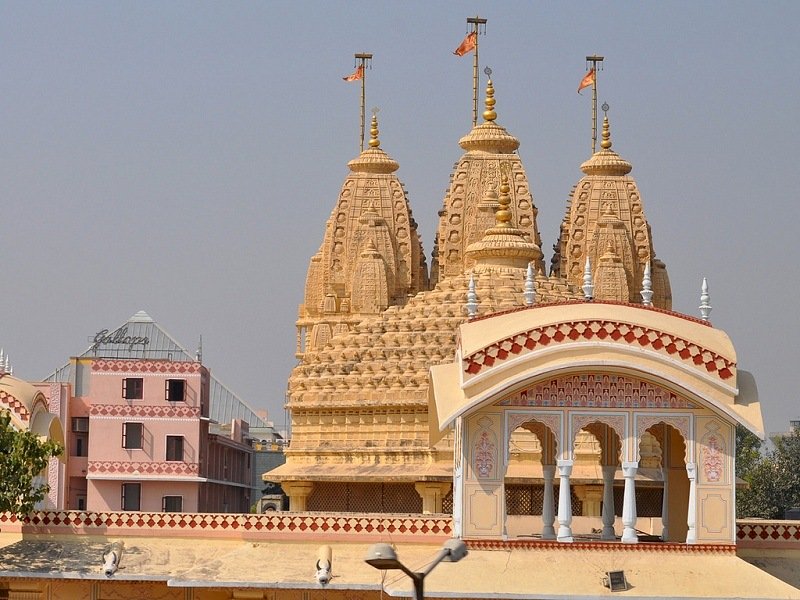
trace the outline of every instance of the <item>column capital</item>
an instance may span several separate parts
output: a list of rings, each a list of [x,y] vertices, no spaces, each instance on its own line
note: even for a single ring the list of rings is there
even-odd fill
[[[695,480],[697,475],[697,464],[695,463],[686,463],[686,469],[688,477],[691,480]]]
[[[571,476],[571,472],[574,464],[574,460],[557,460],[557,464],[559,475],[563,477],[567,477]]]
[[[637,472],[639,463],[631,461],[623,461],[622,464],[622,470],[624,478],[634,477]]]

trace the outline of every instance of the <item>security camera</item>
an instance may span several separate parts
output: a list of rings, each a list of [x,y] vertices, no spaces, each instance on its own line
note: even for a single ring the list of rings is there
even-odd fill
[[[332,551],[330,546],[321,546],[318,551],[318,557],[316,563],[316,572],[315,577],[318,583],[322,585],[325,585],[329,583],[332,577]]]
[[[103,571],[106,577],[111,577],[118,569],[124,549],[124,542],[120,541],[112,543],[107,552],[102,555],[103,561]]]

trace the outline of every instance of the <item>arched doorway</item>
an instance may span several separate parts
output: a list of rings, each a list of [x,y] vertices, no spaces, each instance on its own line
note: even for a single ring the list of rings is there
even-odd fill
[[[653,494],[648,494],[649,489],[660,489],[661,540],[675,542],[686,542],[689,529],[688,517],[689,511],[690,483],[687,471],[687,450],[686,441],[680,430],[665,420],[660,420],[650,425],[640,434],[638,442],[639,464],[639,475],[644,482],[660,482],[660,486],[638,486],[637,491],[637,513],[640,517],[651,516],[653,512]],[[643,511],[638,509],[643,505],[647,508]]]
[[[510,537],[537,537],[543,539],[556,539],[556,532],[554,526],[556,514],[556,492],[554,484],[558,446],[556,436],[551,428],[543,422],[534,418],[529,418],[511,430],[508,437],[508,446],[506,450],[506,469],[504,481],[505,495],[505,530]],[[516,416],[518,421],[527,417]],[[510,426],[515,426],[513,420]]]

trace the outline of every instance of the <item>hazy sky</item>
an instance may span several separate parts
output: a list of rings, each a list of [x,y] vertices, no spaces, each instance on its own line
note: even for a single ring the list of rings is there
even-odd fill
[[[451,54],[466,32],[465,18],[478,13],[489,21],[480,43],[481,65],[493,68],[499,122],[522,141],[520,151],[539,211],[538,223],[548,264],[568,195],[590,153],[590,93],[575,94],[589,53],[607,57],[599,77],[599,98],[609,103],[614,149],[633,164],[658,256],[668,264],[676,310],[696,316],[702,276],[709,277],[713,324],[727,331],[737,347],[740,367],[755,373],[768,431],[784,430],[790,417],[800,416],[795,370],[800,362],[800,319],[792,305],[798,295],[798,237],[800,198],[797,189],[800,89],[798,73],[800,2],[322,2],[25,2],[0,4],[0,275],[3,289],[0,338],[19,377],[38,380],[89,346],[86,338],[144,309],[191,351],[202,333],[205,362],[219,379],[282,426],[285,385],[294,361],[296,317],[309,259],[321,243],[325,223],[359,145],[359,85],[340,79],[353,70],[353,52],[373,52],[373,69],[367,72],[367,108],[379,106],[382,148],[397,160],[430,262],[434,231],[452,166],[462,153],[456,141],[471,128],[471,58]]]

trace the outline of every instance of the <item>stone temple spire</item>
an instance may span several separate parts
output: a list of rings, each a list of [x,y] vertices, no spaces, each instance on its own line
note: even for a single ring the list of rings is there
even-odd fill
[[[613,150],[608,115],[603,119],[601,149],[580,166],[585,175],[578,183],[571,194],[557,247],[557,272],[571,284],[580,286],[586,261],[590,261],[595,279],[598,275],[597,269],[601,269],[602,299],[636,303],[642,302],[639,291],[646,265],[652,261],[651,275],[653,292],[652,305],[671,310],[671,292],[665,264],[655,257],[649,225],[645,217],[637,183],[629,175],[633,166]],[[605,103],[603,109],[607,112],[609,106]]]
[[[450,277],[458,277],[472,269],[475,263],[475,256],[467,252],[468,246],[483,239],[487,224],[486,213],[481,209],[493,200],[492,195],[500,186],[501,172],[505,171],[508,178],[510,203],[508,207],[512,221],[521,230],[526,241],[540,248],[541,242],[536,222],[537,212],[523,165],[517,153],[519,141],[497,122],[496,102],[493,81],[488,79],[486,91],[484,122],[474,127],[458,143],[466,152],[455,164],[441,211],[431,269],[431,280],[435,283]],[[544,263],[539,255],[533,261],[536,272],[544,275]],[[487,75],[491,75],[491,70],[487,69]]]
[[[532,242],[526,239],[525,232],[513,226],[512,222],[510,186],[504,173],[500,187],[499,206],[495,214],[496,224],[492,227],[487,229],[482,239],[469,245],[466,251],[467,256],[475,263],[474,269],[476,273],[488,270],[519,270],[518,274],[522,279],[530,263],[542,259],[542,254],[540,248]]]
[[[322,346],[334,335],[348,331],[363,318],[391,306],[404,304],[409,296],[428,288],[428,277],[422,245],[403,185],[394,173],[400,167],[380,146],[377,109],[373,109],[368,147],[347,164],[350,171],[344,182],[337,202],[326,224],[323,242],[318,252],[312,257],[307,274],[304,301],[299,307],[297,356]]]

